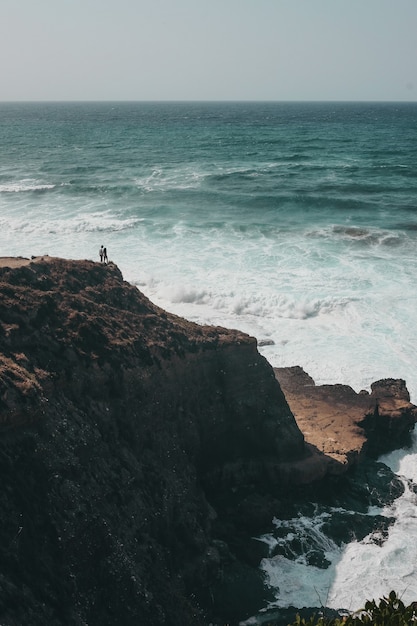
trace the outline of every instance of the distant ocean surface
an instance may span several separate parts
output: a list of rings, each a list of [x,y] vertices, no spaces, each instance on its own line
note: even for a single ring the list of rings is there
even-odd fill
[[[358,391],[383,377],[405,378],[413,402],[417,403],[417,103],[148,103],[0,103],[0,256],[44,255],[98,260],[99,246],[107,246],[109,258],[119,266],[125,279],[133,283],[155,303],[195,322],[242,329],[267,344],[259,349],[273,366],[301,365],[318,383],[346,383]],[[404,576],[389,562],[395,580],[378,580],[378,568],[385,546],[354,558],[350,543],[343,564],[343,584],[338,586],[336,568],[323,584],[333,606],[361,604],[365,585],[355,583],[355,558],[362,558],[361,575],[370,577],[366,597],[395,589],[417,598],[417,558]],[[309,568],[286,573],[307,584],[278,593],[277,606],[299,605],[303,597],[309,606]],[[401,549],[397,546],[388,558],[403,564],[411,556],[406,544],[417,539],[417,527],[403,533]],[[410,474],[417,456],[409,455],[403,465]]]

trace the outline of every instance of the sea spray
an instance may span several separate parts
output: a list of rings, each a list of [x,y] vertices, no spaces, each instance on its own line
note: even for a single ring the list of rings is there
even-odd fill
[[[417,435],[413,434],[413,446],[407,450],[398,450],[379,458],[381,476],[387,484],[385,470],[396,472],[397,477],[392,484],[392,496],[384,507],[372,505],[363,512],[317,504],[313,511],[308,510],[311,505],[300,504],[301,512],[292,518],[274,520],[274,531],[259,538],[269,546],[270,557],[263,559],[261,567],[265,573],[267,582],[275,591],[277,599],[266,607],[267,615],[272,609],[294,607],[324,607],[352,612],[361,609],[367,600],[377,600],[394,589],[406,604],[413,602],[417,597],[417,550],[417,518],[416,514],[417,496],[416,473]],[[399,481],[402,487],[399,491]]]

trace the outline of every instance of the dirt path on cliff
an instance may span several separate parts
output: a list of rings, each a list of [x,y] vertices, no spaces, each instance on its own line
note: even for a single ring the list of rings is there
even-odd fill
[[[40,261],[50,260],[53,258],[46,255],[44,256],[39,256],[30,258],[20,257],[0,257],[0,268],[7,267],[11,268],[15,268],[23,266],[28,265],[33,262]]]
[[[28,265],[31,261],[32,260],[26,258],[20,257],[0,257],[0,268],[7,267],[13,268],[18,267],[25,265]]]
[[[40,256],[33,256],[29,258],[19,256],[15,257],[10,257],[6,256],[4,257],[0,257],[0,268],[16,268],[29,265],[32,263],[44,262],[48,262],[53,263],[58,257],[51,256],[47,255],[42,255]]]

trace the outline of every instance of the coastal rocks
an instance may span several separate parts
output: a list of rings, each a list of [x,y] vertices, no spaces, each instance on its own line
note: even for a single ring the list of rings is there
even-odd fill
[[[410,397],[404,380],[398,379],[385,379],[372,383],[370,396],[375,403],[374,411],[366,414],[361,425],[367,434],[369,448],[367,453],[376,456],[394,449],[406,446],[410,443],[410,435],[417,420],[417,408],[410,403]]]
[[[410,403],[410,399],[404,380],[384,379],[371,384],[371,393],[364,391],[357,393],[348,385],[316,385],[313,379],[300,367],[274,368],[275,374],[299,426],[314,454],[328,458],[328,472],[333,473],[343,473],[348,466],[355,465],[364,454],[374,457],[399,447],[407,446],[410,442],[410,434],[417,419],[417,407]]]
[[[377,385],[371,394],[357,394],[343,386],[317,387],[299,367],[274,371],[257,350],[256,340],[241,332],[194,324],[160,309],[124,280],[116,265],[39,257],[0,260],[0,497],[1,623],[61,626],[152,625],[195,626],[236,620],[255,611],[265,600],[265,587],[257,565],[265,555],[263,546],[251,538],[260,532],[267,532],[273,516],[285,516],[304,489],[342,478],[353,461],[403,441],[416,417],[401,380]]]
[[[216,527],[225,528],[229,495],[256,491],[265,481],[265,464],[291,461],[304,456],[304,440],[269,364],[257,351],[256,340],[240,332],[196,325],[157,308],[133,286],[125,283],[116,265],[41,257],[33,259],[4,260],[0,265],[0,453],[2,526],[0,532],[1,583],[0,616],[2,623],[28,623],[35,625],[178,624],[196,626],[207,623],[206,612],[215,612],[210,593],[228,559],[232,565],[230,581],[260,577],[253,567],[241,564],[227,544],[236,527],[216,538]],[[221,553],[218,549],[219,541],[228,547]]]

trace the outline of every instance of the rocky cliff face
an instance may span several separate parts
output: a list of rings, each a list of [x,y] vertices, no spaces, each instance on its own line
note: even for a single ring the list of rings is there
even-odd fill
[[[238,331],[198,326],[159,309],[134,287],[124,282],[116,265],[41,257],[34,259],[4,259],[0,264],[0,592],[0,620],[3,626],[22,624],[57,626],[137,626],[223,624],[245,607],[254,613],[264,589],[255,566],[261,556],[250,542],[251,535],[266,528],[283,495],[288,499],[292,488],[338,473],[348,465],[310,437],[315,420],[310,420],[307,446],[292,413],[300,414],[296,402],[305,392],[292,393],[287,383],[293,370],[277,374],[257,351],[256,340]],[[403,393],[394,382],[379,386],[377,406],[348,428],[359,429],[365,442],[367,428],[374,442],[388,442],[383,436],[396,414],[397,432],[406,433],[415,418]],[[324,441],[329,434],[320,421]],[[342,419],[338,431],[343,441]],[[282,381],[286,399],[276,378]]]
[[[204,610],[194,594],[217,579],[227,545],[216,540],[213,530],[223,512],[213,508],[209,494],[216,494],[216,503],[244,485],[257,486],[265,480],[265,466],[304,456],[304,441],[269,364],[257,353],[256,340],[236,331],[198,326],[158,309],[134,287],[124,282],[117,266],[44,257],[5,264],[0,270],[0,409],[1,530],[0,617],[2,624],[145,624],[205,624]]]

